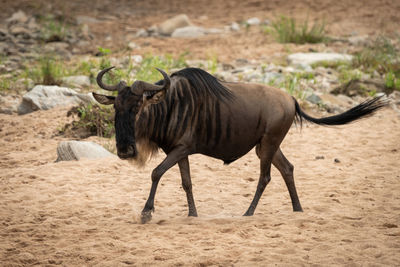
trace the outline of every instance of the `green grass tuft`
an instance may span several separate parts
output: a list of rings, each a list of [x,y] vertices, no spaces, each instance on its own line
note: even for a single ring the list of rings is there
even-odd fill
[[[276,40],[281,43],[294,43],[298,44],[311,43],[318,43],[323,42],[328,40],[325,34],[325,23],[315,22],[310,29],[308,21],[307,19],[302,25],[298,25],[295,19],[282,16],[271,24],[274,31],[274,35],[276,36]]]

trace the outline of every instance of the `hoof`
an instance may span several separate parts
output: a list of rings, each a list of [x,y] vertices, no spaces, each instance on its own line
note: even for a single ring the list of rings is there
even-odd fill
[[[148,222],[152,219],[152,211],[144,211],[146,212],[142,212],[141,217],[141,223],[144,224]]]

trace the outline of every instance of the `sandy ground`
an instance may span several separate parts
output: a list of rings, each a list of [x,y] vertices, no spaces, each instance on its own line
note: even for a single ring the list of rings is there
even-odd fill
[[[226,167],[219,161],[200,155],[190,156],[194,192],[199,218],[188,218],[185,193],[181,187],[178,167],[174,167],[163,176],[157,193],[153,221],[144,225],[139,223],[139,215],[149,191],[151,170],[159,163],[164,155],[160,154],[143,169],[138,169],[126,162],[118,159],[87,160],[55,163],[57,143],[64,138],[53,136],[65,121],[66,109],[42,111],[22,116],[0,115],[0,160],[1,164],[0,183],[0,266],[35,265],[96,266],[153,265],[239,266],[272,265],[288,266],[293,265],[352,265],[395,266],[400,264],[400,195],[400,118],[392,109],[386,108],[374,116],[346,126],[334,128],[309,125],[300,130],[293,127],[282,145],[282,150],[295,166],[295,178],[304,213],[293,213],[288,193],[283,181],[276,169],[253,217],[241,217],[251,202],[257,184],[259,164],[254,151]],[[102,143],[97,137],[89,139]],[[341,163],[334,163],[336,157]],[[317,160],[317,155],[325,158]]]
[[[295,181],[304,213],[293,213],[287,189],[277,170],[273,169],[272,180],[264,193],[253,217],[242,217],[252,199],[257,185],[259,164],[254,151],[226,167],[219,161],[199,155],[190,156],[194,195],[200,217],[188,219],[185,193],[182,188],[178,168],[174,167],[163,176],[157,193],[153,221],[144,225],[139,223],[139,216],[149,192],[151,170],[164,158],[161,153],[143,169],[139,169],[117,158],[55,163],[57,142],[65,139],[55,134],[67,121],[67,108],[48,111],[41,111],[22,116],[0,114],[0,266],[123,266],[127,265],[188,266],[230,265],[241,266],[311,266],[400,266],[400,116],[388,107],[374,116],[353,124],[337,128],[309,125],[302,129],[292,128],[282,145],[282,150],[295,167]],[[207,27],[221,27],[256,16],[262,19],[274,19],[282,15],[313,21],[325,20],[329,36],[397,34],[400,21],[400,2],[391,0],[345,0],[251,1],[170,0],[166,3],[159,0],[117,1],[101,0],[91,1],[3,0],[0,20],[5,19],[20,8],[29,14],[58,13],[68,16],[85,15],[100,20],[88,26],[94,35],[93,52],[100,46],[114,49],[132,40],[140,46],[133,54],[153,53],[157,55],[167,53],[178,55],[188,50],[194,59],[216,57],[223,62],[243,58],[270,61],[290,52],[307,51],[311,48],[315,51],[351,52],[359,48],[337,43],[305,45],[278,44],[258,28],[220,36],[211,35],[197,39],[132,38],[137,28],[147,28],[179,13],[186,13],[195,24]],[[92,141],[104,143],[103,139],[91,137]]]

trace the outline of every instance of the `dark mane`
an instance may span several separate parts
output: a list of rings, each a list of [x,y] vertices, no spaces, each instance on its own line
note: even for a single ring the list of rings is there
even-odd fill
[[[230,90],[220,83],[218,79],[205,71],[197,68],[186,68],[171,74],[171,79],[177,80],[166,93],[165,100],[157,104],[149,106],[148,111],[144,113],[139,121],[140,126],[136,127],[138,131],[138,137],[147,136],[160,147],[167,148],[172,145],[171,141],[176,140],[186,132],[189,127],[192,134],[197,134],[204,137],[204,142],[209,144],[212,140],[217,145],[221,136],[222,129],[220,124],[221,106],[226,104],[235,98]],[[160,85],[164,82],[162,80],[156,83]]]
[[[231,91],[223,85],[222,85],[218,79],[207,72],[201,69],[197,68],[186,68],[172,74],[171,77],[180,76],[185,78],[189,81],[192,90],[194,90],[196,95],[207,94],[214,97],[221,101],[233,99],[233,95]]]

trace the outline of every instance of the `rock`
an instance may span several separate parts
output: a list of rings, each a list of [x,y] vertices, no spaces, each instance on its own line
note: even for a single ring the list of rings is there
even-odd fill
[[[132,61],[137,64],[141,63],[143,61],[143,57],[140,55],[132,55],[131,58]]]
[[[75,86],[77,87],[90,86],[90,79],[88,76],[82,75],[79,75],[75,76],[70,76],[62,78],[63,83],[64,83],[67,85]]]
[[[47,110],[59,106],[77,105],[83,102],[87,103],[93,101],[91,94],[80,94],[70,89],[65,87],[51,86],[37,85],[29,92],[24,95],[21,103],[18,107],[18,114],[23,115],[38,110]]]
[[[230,29],[233,31],[239,31],[240,29],[240,25],[238,23],[234,22],[230,25]]]
[[[50,42],[44,45],[44,50],[47,52],[54,53],[60,56],[68,58],[71,57],[71,53],[69,50],[69,44],[64,42]]]
[[[92,142],[76,141],[62,141],[58,144],[57,151],[58,156],[56,162],[63,161],[79,160],[83,158],[91,159],[95,159],[111,157],[115,157],[116,156],[101,146],[97,144]]]
[[[358,96],[367,96],[371,93],[375,93],[380,92],[386,93],[388,96],[392,91],[393,93],[393,89],[388,88],[385,86],[385,82],[381,79],[370,79],[366,80],[352,80],[335,88],[330,92],[335,95],[341,94],[346,95],[351,97]]]
[[[40,26],[36,23],[36,21],[34,17],[32,17],[28,20],[30,21],[26,24],[28,29],[34,31],[39,30]]]
[[[323,94],[321,95],[320,96],[320,100],[321,99],[323,103],[327,104],[332,107],[335,106],[337,106],[344,110],[345,109],[347,109],[355,105],[356,104],[351,98],[344,95],[337,95],[337,96],[330,94]]]
[[[171,35],[176,29],[184,27],[191,26],[192,25],[189,19],[186,14],[182,14],[174,17],[165,21],[158,26],[158,32],[163,35]]]
[[[262,23],[262,24],[267,26],[271,25],[271,21],[269,19],[265,19]]]
[[[245,22],[249,25],[259,25],[261,22],[259,18],[255,17],[251,18],[250,18]]]
[[[365,46],[369,44],[369,39],[368,35],[364,35],[360,36],[352,36],[348,38],[348,42],[352,45],[357,46]]]
[[[284,81],[285,78],[283,74],[278,72],[266,72],[263,77],[262,80],[263,83],[268,84],[278,84]]]
[[[320,104],[322,101],[322,99],[317,95],[313,93],[305,99],[307,100],[307,101],[313,104]]]
[[[0,94],[0,113],[6,114],[10,114],[17,113],[19,102],[20,104],[21,99],[19,96],[15,96],[9,95],[1,96]]]
[[[3,42],[7,40],[8,38],[8,31],[6,29],[2,28],[0,28],[0,42]]]
[[[297,53],[289,55],[287,59],[289,64],[294,65],[299,65],[304,64],[311,65],[318,62],[328,61],[332,62],[333,61],[348,61],[352,60],[353,56],[345,54],[333,53]]]
[[[29,30],[24,27],[18,25],[14,25],[16,26],[11,27],[9,31],[12,35],[20,37],[27,39],[31,38],[31,34]]]
[[[136,32],[135,37],[148,37],[149,35],[149,33],[144,29],[140,29]]]
[[[203,28],[204,33],[207,34],[220,34],[224,32],[224,30],[223,29],[213,28]]]
[[[23,11],[20,10],[15,13],[9,18],[6,21],[11,24],[20,23],[22,24],[27,22],[28,21],[28,17],[26,15]]]
[[[101,21],[95,18],[83,15],[78,15],[80,16],[76,16],[76,22],[79,24],[94,23],[98,23]]]
[[[128,44],[128,48],[133,49],[131,50],[136,49],[140,47],[134,42],[129,42]]]
[[[177,28],[179,29],[174,30],[171,36],[171,37],[180,38],[193,38],[200,37],[205,35],[205,29],[201,27],[193,26],[186,26],[188,27]]]

